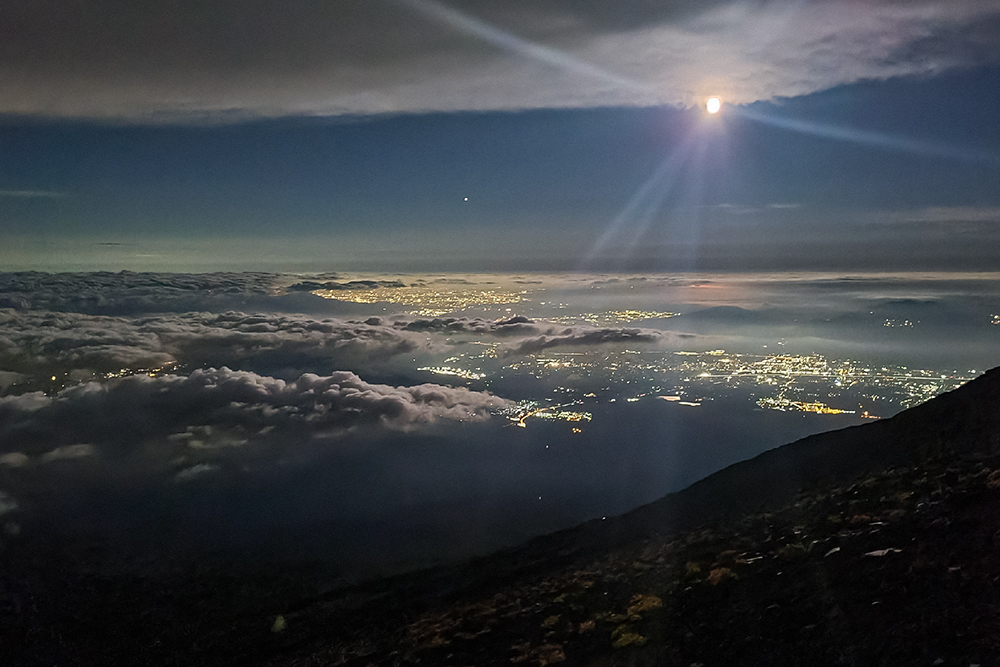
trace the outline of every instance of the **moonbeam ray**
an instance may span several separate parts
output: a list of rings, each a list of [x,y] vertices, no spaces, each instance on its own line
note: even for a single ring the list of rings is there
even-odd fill
[[[962,161],[1000,165],[1000,154],[970,147],[960,147],[945,143],[920,140],[892,134],[789,118],[769,115],[744,107],[735,107],[729,111],[734,115],[774,127],[824,138],[867,145],[904,153]]]
[[[464,13],[433,0],[397,0],[402,4],[431,19],[452,27],[458,31],[481,39],[500,48],[562,69],[570,72],[605,81],[626,89],[649,90],[649,86],[616,74],[602,68],[576,58],[560,50],[531,42]]]

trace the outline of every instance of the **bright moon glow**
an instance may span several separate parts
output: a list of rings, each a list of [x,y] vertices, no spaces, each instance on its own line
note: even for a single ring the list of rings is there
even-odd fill
[[[712,97],[707,100],[706,108],[708,113],[713,114],[718,113],[721,107],[721,100],[717,97]]]

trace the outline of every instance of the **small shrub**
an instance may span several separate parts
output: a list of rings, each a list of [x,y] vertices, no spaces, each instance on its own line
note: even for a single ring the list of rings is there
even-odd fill
[[[541,624],[541,628],[551,628],[555,626],[559,622],[560,616],[558,615],[551,615],[544,620]]]
[[[537,657],[540,667],[545,667],[548,665],[564,662],[566,658],[562,645],[547,644],[540,647]]]
[[[662,601],[659,597],[649,594],[645,595],[641,594],[637,594],[632,598],[628,607],[626,613],[629,618],[637,618],[644,612],[662,607]]]
[[[707,581],[714,586],[719,584],[725,581],[738,578],[737,576],[730,568],[724,567],[721,567],[711,570],[708,576]]]
[[[798,558],[804,556],[809,552],[806,546],[800,542],[783,545],[778,551],[778,555],[783,558],[790,559]]]
[[[739,552],[735,550],[728,550],[719,554],[716,561],[721,565],[725,566],[734,564],[738,561]]]
[[[640,646],[646,643],[647,639],[635,632],[628,625],[622,625],[615,629],[611,636],[613,648],[619,649],[631,645]]]

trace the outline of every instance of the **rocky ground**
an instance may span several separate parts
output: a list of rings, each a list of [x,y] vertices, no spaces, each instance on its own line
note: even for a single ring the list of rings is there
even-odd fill
[[[405,585],[344,591],[282,616],[273,633],[277,652],[269,664],[422,665],[749,665],[782,664],[837,665],[996,665],[1000,644],[1000,459],[987,461],[933,461],[916,468],[890,470],[841,486],[802,496],[776,511],[751,515],[674,536],[654,537],[590,558],[573,560],[507,581],[481,581],[457,593],[442,592],[440,578],[421,594],[404,595]],[[410,577],[409,586],[420,588],[419,577]],[[477,566],[489,572],[488,559]]]

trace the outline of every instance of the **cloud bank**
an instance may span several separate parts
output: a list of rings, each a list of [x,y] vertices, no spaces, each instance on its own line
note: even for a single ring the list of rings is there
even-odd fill
[[[414,356],[438,355],[477,339],[495,342],[503,355],[529,354],[553,347],[612,345],[654,345],[669,340],[663,331],[634,328],[599,328],[586,325],[566,326],[519,316],[501,320],[472,317],[415,318],[410,316],[370,317],[362,321],[337,318],[317,319],[304,314],[282,313],[203,312],[146,314],[138,317],[114,317],[72,312],[0,309],[0,370],[9,376],[8,384],[30,377],[47,378],[54,374],[76,382],[125,369],[191,368],[225,366],[288,378],[306,371],[351,370],[384,373],[390,368],[401,380]],[[99,288],[81,298],[85,308],[105,298]],[[154,303],[169,299],[174,287],[166,287],[166,299],[159,299],[154,291],[146,296]]]
[[[834,0],[820,3],[731,1],[658,3],[647,0],[552,2],[465,0],[347,0],[335,3],[196,2],[187,0],[166,4],[101,1],[14,0],[0,6],[5,38],[0,44],[0,113],[162,120],[208,115],[216,118],[633,105],[691,104],[712,93],[736,104],[800,95],[859,80],[928,74],[1000,61],[1000,8],[990,0],[919,1]]]
[[[274,296],[280,276],[262,273],[201,273],[195,274],[142,272],[46,273],[32,272],[0,273],[0,308],[64,311],[109,315],[170,312],[215,311],[243,308],[263,308],[265,303],[291,310],[301,310],[317,299],[309,295],[295,294],[278,300]]]
[[[373,426],[405,431],[440,420],[481,421],[488,418],[491,410],[509,404],[503,399],[484,392],[432,384],[398,387],[365,382],[354,373],[343,371],[324,376],[308,373],[290,381],[224,368],[195,369],[190,375],[132,376],[109,382],[91,382],[69,387],[49,397],[39,392],[0,398],[0,464],[20,468],[34,461],[43,464],[95,457],[118,459],[138,458],[144,470],[157,469],[156,461],[184,469],[224,457],[226,451],[253,443],[286,446],[337,437],[358,426]]]

